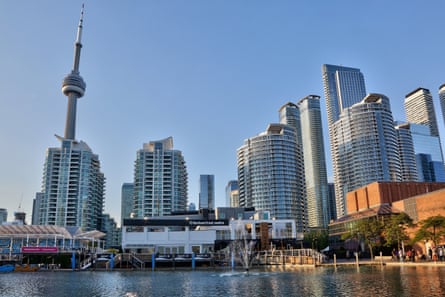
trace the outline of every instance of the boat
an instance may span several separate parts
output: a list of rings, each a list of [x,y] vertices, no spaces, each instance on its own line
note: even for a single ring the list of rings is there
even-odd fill
[[[0,266],[0,273],[13,272],[15,269],[15,265],[11,264],[5,264]]]

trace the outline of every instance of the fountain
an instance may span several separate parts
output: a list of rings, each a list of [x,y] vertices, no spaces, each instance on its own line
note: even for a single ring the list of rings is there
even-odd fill
[[[232,268],[236,267],[235,266],[235,261],[237,260],[240,262],[246,273],[248,273],[251,266],[252,262],[255,257],[255,248],[256,242],[253,240],[249,240],[245,227],[241,219],[238,219],[235,228],[235,238],[232,242],[230,248],[232,260]]]

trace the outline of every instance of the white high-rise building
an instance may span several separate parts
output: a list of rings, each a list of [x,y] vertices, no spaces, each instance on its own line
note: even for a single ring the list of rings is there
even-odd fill
[[[320,105],[320,97],[315,95],[310,95],[301,99],[297,104],[300,114],[300,122],[305,175],[305,188],[307,204],[308,227],[327,227],[331,219],[328,201],[328,188],[326,164],[323,135]]]
[[[239,148],[237,152],[238,158],[238,167],[239,199],[240,207],[255,207],[255,211],[270,211],[270,216],[277,219],[292,219],[296,221],[297,229],[300,232],[306,229],[305,205],[304,196],[304,170],[300,152],[298,150],[296,133],[295,129],[288,125],[280,124],[270,124],[264,132],[258,135],[245,140],[244,145]]]
[[[404,103],[407,121],[410,123],[420,124],[425,125],[429,127],[431,136],[439,136],[438,128],[432,96],[429,90],[424,88],[418,88],[405,96],[405,101]]]
[[[336,148],[337,172],[337,178],[336,191],[345,195],[349,192],[375,181],[402,181],[402,175],[396,131],[395,130],[389,100],[386,96],[378,94],[369,94],[360,102],[344,110],[340,116],[339,120],[334,123],[336,132],[333,140]],[[346,205],[337,204],[337,209],[346,209]],[[342,201],[337,199],[337,203]]]
[[[150,142],[144,144],[142,149],[137,152],[137,157],[135,162],[134,177],[134,212],[136,218],[153,217],[167,215],[177,211],[186,211],[188,200],[187,192],[188,188],[188,178],[185,161],[181,151],[173,149],[173,138],[169,137],[163,140]]]
[[[418,88],[405,96],[405,111],[413,141],[416,158],[417,168],[419,181],[426,182],[441,182],[445,181],[445,169],[443,159],[443,154],[435,112],[433,98],[429,90],[424,88]],[[440,97],[445,94],[439,93]],[[442,97],[439,99],[442,101]]]
[[[396,123],[395,128],[398,143],[400,160],[402,173],[402,181],[409,181],[416,182],[420,180],[418,175],[414,145],[409,123]]]

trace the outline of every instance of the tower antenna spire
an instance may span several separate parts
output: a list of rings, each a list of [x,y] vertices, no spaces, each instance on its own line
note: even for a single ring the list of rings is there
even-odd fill
[[[75,140],[76,111],[77,99],[82,97],[85,91],[86,85],[83,79],[79,73],[80,55],[82,46],[81,41],[83,25],[84,8],[84,4],[82,4],[82,7],[78,26],[77,30],[77,34],[75,43],[74,58],[73,68],[70,74],[65,77],[62,83],[62,91],[64,95],[68,97],[68,107],[66,121],[64,138],[66,139]]]

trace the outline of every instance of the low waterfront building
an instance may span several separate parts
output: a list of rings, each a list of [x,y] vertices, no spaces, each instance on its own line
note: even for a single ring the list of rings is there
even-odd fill
[[[53,254],[63,252],[70,252],[73,250],[82,250],[91,247],[103,247],[104,243],[102,239],[106,234],[95,230],[91,231],[85,231],[80,228],[74,227],[64,227],[49,225],[44,226],[40,225],[0,225],[0,254],[3,259],[14,257],[19,258],[20,255],[29,253],[40,254],[49,253]]]
[[[270,245],[278,248],[280,244],[283,248],[296,247],[298,241],[303,239],[303,234],[297,233],[295,220],[255,219],[253,215],[251,219],[216,219],[212,216],[206,216],[201,213],[193,213],[165,217],[141,219],[125,219],[122,229],[122,248],[124,252],[169,254],[210,253],[226,248],[233,241],[242,237],[248,240],[256,241],[258,248],[267,249]]]

